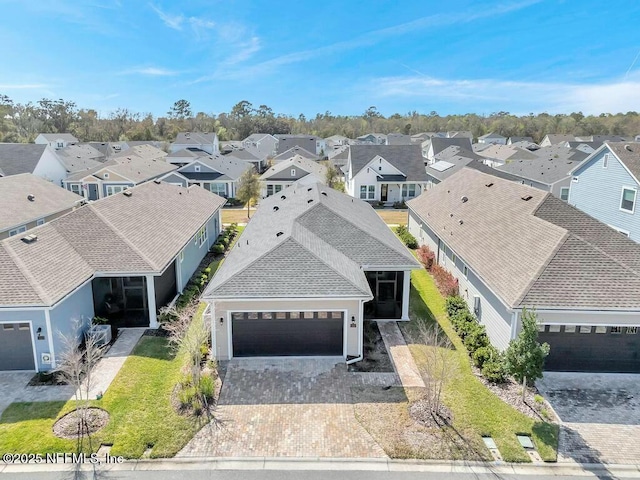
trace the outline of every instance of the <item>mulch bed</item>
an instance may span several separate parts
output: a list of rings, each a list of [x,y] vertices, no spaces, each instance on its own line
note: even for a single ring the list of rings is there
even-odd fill
[[[80,410],[74,410],[60,418],[53,426],[53,432],[55,436],[65,439],[76,439],[82,436],[90,435],[97,432],[106,426],[110,417],[108,412],[102,409],[93,407],[88,407],[86,414],[86,423],[80,428],[80,420],[79,416]]]
[[[363,360],[348,366],[349,372],[361,372],[394,373],[394,368],[376,322],[374,321],[365,321],[364,325]]]
[[[453,419],[453,415],[449,408],[443,405],[440,408],[440,412],[435,415],[426,399],[420,399],[409,406],[409,412],[412,419],[420,424],[429,428],[440,428],[452,424]]]
[[[68,384],[65,381],[61,379],[60,375],[56,372],[50,373],[42,372],[34,375],[29,381],[28,386],[63,386]]]

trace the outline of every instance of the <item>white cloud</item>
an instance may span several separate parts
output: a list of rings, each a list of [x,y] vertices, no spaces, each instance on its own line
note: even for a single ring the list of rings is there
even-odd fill
[[[207,31],[213,29],[217,24],[211,20],[205,18],[190,16],[192,17],[187,17],[182,14],[171,14],[162,10],[161,8],[151,3],[150,6],[167,27],[178,31],[182,31],[185,25],[190,26],[197,39],[202,39],[205,35]]]
[[[172,15],[165,12],[158,7],[151,3],[150,6],[164,23],[168,27],[177,30],[182,30],[182,26],[185,19],[183,15]]]
[[[48,88],[49,86],[45,84],[0,84],[0,90],[27,90],[31,89],[35,90]]]
[[[238,50],[234,53],[233,53],[227,58],[222,62],[226,65],[233,65],[244,62],[252,57],[256,53],[261,50],[261,42],[259,38],[253,35],[248,41],[239,43],[233,46]]]
[[[612,80],[605,82],[589,84],[553,82],[525,82],[490,79],[470,79],[456,80],[437,78],[424,75],[386,77],[373,80],[369,86],[370,95],[385,98],[414,98],[416,103],[425,102],[441,104],[445,102],[465,106],[467,111],[478,111],[484,108],[493,111],[508,111],[522,114],[532,112],[566,113],[580,111],[586,114],[612,113],[632,111],[640,111],[640,76],[623,80]]]
[[[180,72],[156,67],[137,67],[120,72],[120,75],[129,75],[134,74],[150,76],[172,76],[179,75]]]

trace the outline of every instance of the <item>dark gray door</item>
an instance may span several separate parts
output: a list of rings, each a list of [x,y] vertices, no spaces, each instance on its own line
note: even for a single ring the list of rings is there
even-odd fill
[[[232,327],[233,355],[237,357],[262,356],[343,356],[343,312],[315,312],[311,315],[307,314],[308,318],[299,318],[306,314],[295,314],[280,312],[274,313],[266,313],[239,314],[235,312]]]
[[[34,360],[30,327],[28,323],[0,324],[0,371],[5,370],[34,370]]]
[[[98,198],[98,186],[99,185],[90,183],[90,184],[86,185],[88,186],[88,199],[91,200],[97,200]]]
[[[604,327],[597,329],[593,327],[575,327],[575,333],[565,326],[561,327],[559,332],[550,332],[550,326],[545,326],[545,332],[539,332],[539,342],[547,342],[550,346],[550,353],[545,362],[545,369],[551,371],[619,372],[640,373],[640,328],[634,327]]]

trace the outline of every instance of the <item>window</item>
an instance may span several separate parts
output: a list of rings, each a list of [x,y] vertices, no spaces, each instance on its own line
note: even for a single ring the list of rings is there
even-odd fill
[[[26,231],[26,226],[22,225],[24,226],[17,227],[16,229],[10,230],[9,235],[12,236],[22,233]]]
[[[70,191],[79,195],[82,195],[82,189],[80,184],[70,184]]]
[[[277,193],[281,191],[283,187],[281,186],[283,185],[275,185],[274,188],[274,193]]]
[[[551,333],[556,333],[560,332],[561,325],[549,325],[549,330],[547,330]]]
[[[45,219],[43,218],[39,219],[38,219],[36,223],[37,226],[43,225],[45,223]]]
[[[592,330],[592,327],[590,326],[580,326],[580,328],[579,332],[582,334],[590,334]]]
[[[631,327],[627,327],[626,329],[626,333],[629,334],[637,334],[638,328],[639,327],[633,326]]]
[[[538,324],[538,331],[541,332],[545,332],[546,326],[542,324]]]
[[[19,323],[18,325],[18,329],[21,330],[29,330],[30,328],[28,323]]]
[[[575,333],[576,329],[576,326],[572,325],[568,325],[564,327],[564,332],[567,333]]]
[[[57,146],[58,148],[62,148],[64,147],[64,143],[62,142],[57,142]]]
[[[405,198],[412,198],[416,196],[416,185],[414,184],[404,184],[402,187],[402,197]]]
[[[560,191],[560,199],[564,201],[568,201],[569,193],[569,187],[562,187]]]
[[[127,186],[119,185],[107,185],[106,188],[106,195],[109,196],[119,193],[127,189]]]
[[[465,265],[463,268],[463,274],[466,280],[467,278],[468,280],[468,267]]]
[[[613,334],[621,334],[622,332],[622,327],[618,326],[613,326],[615,327],[611,327],[610,333]]]
[[[226,197],[226,184],[222,183],[209,183],[209,191],[223,197]]]
[[[620,209],[626,211],[633,213],[634,212],[637,190],[631,188],[623,187],[622,194]]]
[[[196,172],[200,172],[201,170],[201,169],[200,165],[195,165],[194,167],[194,171]]]
[[[608,153],[603,156],[603,168],[608,168],[608,166],[610,154],[609,155]]]
[[[196,245],[202,246],[207,240],[207,231],[206,227],[202,227],[198,232],[196,235]]]
[[[360,185],[360,199],[366,199],[367,197],[367,187],[366,185],[362,185],[361,187]]]
[[[290,172],[290,176],[293,177],[297,176],[296,175],[296,169],[294,168],[292,168]]]
[[[267,197],[273,195],[273,185],[269,185],[271,184],[267,185]]]
[[[605,334],[607,329],[607,327],[605,326],[596,326],[595,331],[596,334]]]
[[[457,258],[455,254],[455,253],[452,252],[452,258],[451,256],[452,264],[455,266]]]
[[[4,324],[3,327],[4,330],[12,330],[14,329],[14,325],[12,324]]]

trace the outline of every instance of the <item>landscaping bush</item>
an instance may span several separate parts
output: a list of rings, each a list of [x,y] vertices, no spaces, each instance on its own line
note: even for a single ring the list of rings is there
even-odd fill
[[[219,254],[223,254],[225,251],[225,246],[219,243],[217,243],[213,245],[212,250],[214,253]]]
[[[197,399],[195,387],[191,386],[183,386],[178,393],[178,400],[180,404],[181,408],[186,409],[193,405],[197,402],[199,406],[199,400]]]
[[[508,376],[503,355],[497,352],[492,357],[484,362],[481,372],[484,378],[493,383],[504,383]]]
[[[235,198],[228,198],[226,204],[225,203],[224,207],[229,207],[233,208],[234,207],[238,207],[243,206],[243,202]]]
[[[405,202],[403,201],[399,202],[394,202],[393,207],[393,208],[398,209],[407,209],[407,206]]]
[[[488,361],[498,354],[497,350],[491,344],[486,346],[480,347],[473,353],[472,358],[475,366],[481,369],[487,361]]]
[[[407,247],[411,249],[415,249],[418,247],[418,243],[415,237],[410,233],[405,225],[399,225],[395,230],[399,237]]]
[[[457,312],[451,319],[452,324],[457,333],[463,338],[467,331],[467,324],[477,324],[477,318],[467,309],[462,309]]]
[[[215,385],[214,381],[212,377],[207,374],[200,379],[199,389],[200,393],[207,401],[211,401],[214,397],[215,391]]]
[[[465,321],[460,324],[458,334],[462,340],[464,345],[467,336],[472,335],[477,335],[478,333],[477,331],[480,326],[477,322],[474,316],[474,321]]]
[[[445,301],[447,313],[451,321],[460,311],[465,310],[469,312],[468,306],[464,298],[458,295],[454,296],[447,297]]]
[[[417,255],[420,262],[425,267],[427,271],[431,271],[435,258],[435,254],[427,245],[423,245],[417,249]]]
[[[191,302],[200,292],[198,285],[191,283],[187,285],[187,286],[176,302],[176,306],[178,309],[183,308]]]
[[[489,345],[489,340],[487,336],[485,326],[478,323],[471,323],[472,327],[467,330],[467,334],[464,339],[463,343],[467,349],[472,356],[479,348],[486,347]]]
[[[458,280],[450,273],[438,264],[434,264],[431,269],[431,273],[441,294],[446,297],[453,296],[457,296],[459,291],[458,288]]]

